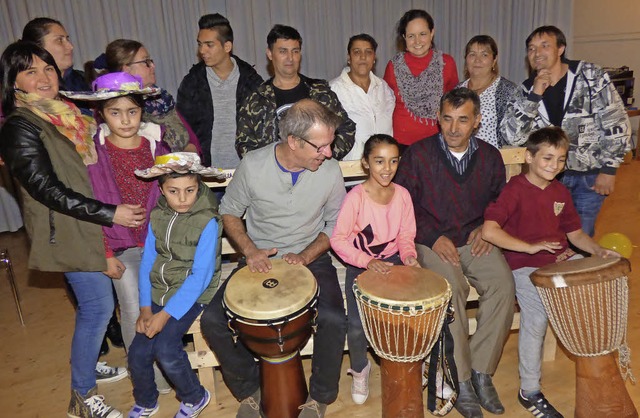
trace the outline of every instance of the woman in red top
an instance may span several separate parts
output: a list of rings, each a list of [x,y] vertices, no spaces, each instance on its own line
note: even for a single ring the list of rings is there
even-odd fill
[[[405,13],[398,23],[397,33],[405,47],[405,52],[399,52],[388,63],[383,78],[393,90],[396,97],[396,104],[393,116],[393,125],[394,135],[401,145],[407,146],[419,140],[433,135],[439,132],[436,116],[441,96],[455,87],[458,82],[458,75],[454,58],[436,49],[433,43],[435,32],[433,18],[424,10],[414,9]]]

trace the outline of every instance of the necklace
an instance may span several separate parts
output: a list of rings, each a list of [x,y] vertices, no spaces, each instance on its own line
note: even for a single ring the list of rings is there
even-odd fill
[[[472,90],[478,94],[482,93],[485,90],[496,80],[497,76],[498,75],[493,74],[490,80],[486,84],[481,87],[477,88],[474,88],[470,86],[469,85],[472,84],[472,80],[470,78],[468,85],[471,88],[471,90]]]

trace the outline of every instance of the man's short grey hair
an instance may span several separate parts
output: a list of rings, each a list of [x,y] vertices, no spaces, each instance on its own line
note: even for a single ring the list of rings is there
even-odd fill
[[[342,123],[342,118],[318,102],[311,99],[303,99],[294,104],[285,114],[279,122],[278,126],[280,134],[281,141],[286,142],[289,136],[300,138],[306,138],[307,133],[316,123],[334,130]]]

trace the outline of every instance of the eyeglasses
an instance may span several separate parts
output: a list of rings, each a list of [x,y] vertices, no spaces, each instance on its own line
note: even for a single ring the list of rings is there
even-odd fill
[[[330,146],[330,144],[327,144],[322,146],[318,146],[314,144],[306,139],[301,137],[293,137],[300,140],[301,140],[305,142],[314,148],[315,148],[317,153],[320,154]]]
[[[147,59],[139,61],[128,63],[127,65],[131,66],[131,65],[143,63],[149,68],[150,68],[154,63],[153,59],[149,58],[147,58]]]

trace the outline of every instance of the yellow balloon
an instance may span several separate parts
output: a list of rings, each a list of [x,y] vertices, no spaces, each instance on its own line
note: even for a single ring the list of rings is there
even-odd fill
[[[617,252],[626,258],[630,258],[632,253],[632,249],[633,249],[631,240],[625,235],[621,233],[613,232],[615,233],[608,233],[601,237],[599,241],[601,247],[613,250]]]

